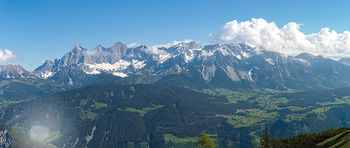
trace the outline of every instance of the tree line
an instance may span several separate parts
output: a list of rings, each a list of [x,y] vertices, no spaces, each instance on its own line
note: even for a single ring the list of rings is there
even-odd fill
[[[268,126],[265,126],[262,136],[260,137],[260,141],[259,143],[255,142],[252,138],[250,145],[251,148],[301,148],[306,147],[310,148],[317,147],[327,147],[332,145],[320,146],[320,143],[324,142],[324,141],[344,132],[349,132],[350,128],[346,128],[344,127],[336,129],[332,128],[316,133],[306,133],[291,137],[290,137],[279,139],[275,133],[273,137],[272,137],[269,130]],[[201,148],[215,148],[216,146],[212,139],[203,131],[200,138],[198,139],[197,146]],[[226,143],[225,147],[230,148],[231,148],[235,147],[232,141],[228,140]],[[331,143],[329,144],[335,144],[335,142]]]

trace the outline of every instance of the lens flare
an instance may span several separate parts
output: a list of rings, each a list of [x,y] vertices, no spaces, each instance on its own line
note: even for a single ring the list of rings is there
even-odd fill
[[[43,126],[33,126],[30,131],[30,136],[31,138],[40,139],[44,139],[48,138],[49,134],[49,129],[47,127]]]

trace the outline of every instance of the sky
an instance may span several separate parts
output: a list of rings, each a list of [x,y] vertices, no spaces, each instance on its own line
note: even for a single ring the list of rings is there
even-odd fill
[[[290,55],[295,55],[301,52],[309,52],[313,54],[321,54],[327,57],[335,58],[350,56],[350,11],[350,1],[310,0],[204,0],[97,0],[33,0],[29,1],[23,0],[0,0],[0,64],[15,63],[22,65],[26,70],[32,70],[41,65],[43,60],[60,58],[77,44],[91,50],[100,44],[105,47],[109,47],[119,41],[129,45],[133,43],[139,44],[152,45],[164,44],[188,39],[197,41],[204,45],[218,43],[232,43],[245,42],[253,46],[263,46],[270,50]]]

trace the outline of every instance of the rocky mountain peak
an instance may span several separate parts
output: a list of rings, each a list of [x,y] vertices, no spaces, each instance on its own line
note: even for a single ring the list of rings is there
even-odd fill
[[[0,67],[0,71],[25,71],[25,69],[21,66],[17,64],[6,64]]]
[[[0,66],[0,79],[3,78],[9,79],[12,78],[27,78],[31,77],[31,74],[27,71],[21,66],[17,64],[5,64],[7,65]]]
[[[103,48],[101,44],[100,44],[96,46],[95,50],[103,50]]]
[[[44,62],[43,61],[43,65],[40,66],[33,71],[39,71],[45,69],[51,69],[51,67],[52,67],[54,63],[48,59]]]
[[[123,42],[117,42],[111,47],[118,48],[123,48],[127,47],[127,45],[122,43]]]
[[[77,49],[79,49],[83,47],[79,44],[76,44],[74,48]]]
[[[54,63],[48,59],[44,61],[46,62],[43,63],[43,65],[52,65]]]
[[[43,63],[44,64],[40,66],[34,70],[34,73],[41,78],[45,78],[44,79],[53,75],[53,73],[51,71],[54,64],[53,62],[48,59]]]
[[[78,45],[73,46],[75,47],[69,52],[74,54],[84,51],[85,51],[87,50],[80,45],[81,44],[76,44]]]
[[[110,47],[111,50],[123,52],[126,51],[128,47],[127,46],[127,45],[120,42],[116,42],[113,46]]]

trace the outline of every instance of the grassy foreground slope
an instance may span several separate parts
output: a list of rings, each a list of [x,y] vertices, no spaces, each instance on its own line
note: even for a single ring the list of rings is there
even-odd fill
[[[350,146],[350,130],[347,130],[334,136],[318,144],[317,143],[317,147],[329,147],[334,148],[343,147],[345,148]]]

